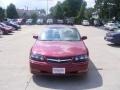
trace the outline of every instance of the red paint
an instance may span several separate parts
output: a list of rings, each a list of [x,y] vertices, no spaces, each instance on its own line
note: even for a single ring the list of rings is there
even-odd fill
[[[79,55],[87,53],[86,47],[85,46],[83,42],[84,41],[37,41],[34,45],[32,49],[32,52],[37,52],[39,54],[47,56],[61,57],[68,56],[72,56]]]
[[[86,46],[82,40],[80,41],[41,41],[37,40],[31,49],[31,52],[34,53],[39,54],[45,57],[44,60],[45,61],[40,61],[30,60],[30,67],[31,73],[35,74],[50,75],[55,75],[53,74],[52,73],[52,69],[55,68],[65,68],[65,75],[75,75],[73,74],[77,75],[81,73],[87,72],[88,70],[88,68],[89,60],[84,60],[81,62],[75,62],[74,56],[75,57],[79,55],[81,55],[88,54],[88,50]],[[60,60],[60,58],[71,57],[73,57],[72,60],[65,63],[53,62],[49,62],[46,57],[53,57],[57,59],[55,60]]]

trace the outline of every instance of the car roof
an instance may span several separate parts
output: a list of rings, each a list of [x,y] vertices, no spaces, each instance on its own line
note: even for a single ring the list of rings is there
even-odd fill
[[[75,26],[69,25],[51,25],[47,26],[47,28],[77,28]]]

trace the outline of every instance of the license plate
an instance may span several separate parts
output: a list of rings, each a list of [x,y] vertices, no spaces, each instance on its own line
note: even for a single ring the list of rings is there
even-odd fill
[[[52,73],[55,74],[65,74],[65,68],[52,68]]]

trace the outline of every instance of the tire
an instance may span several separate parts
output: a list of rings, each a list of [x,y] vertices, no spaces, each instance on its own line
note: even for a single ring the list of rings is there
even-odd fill
[[[114,43],[114,45],[120,45],[120,43]]]

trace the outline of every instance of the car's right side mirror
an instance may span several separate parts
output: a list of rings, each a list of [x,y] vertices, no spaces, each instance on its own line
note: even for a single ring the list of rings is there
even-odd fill
[[[38,39],[38,35],[33,35],[34,40],[35,39]]]
[[[87,36],[81,36],[83,37],[80,39],[85,40],[87,39]]]

